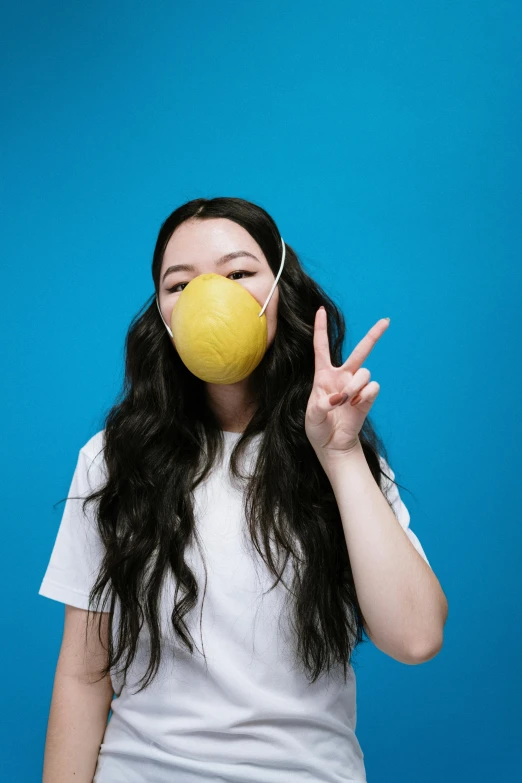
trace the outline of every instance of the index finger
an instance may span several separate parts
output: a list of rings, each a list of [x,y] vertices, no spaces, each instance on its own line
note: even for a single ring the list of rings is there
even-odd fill
[[[353,374],[360,368],[375,345],[378,340],[389,326],[390,321],[386,318],[382,318],[371,328],[365,336],[355,347],[344,363],[343,368],[347,369]]]
[[[331,360],[328,334],[327,315],[325,309],[319,308],[316,312],[314,326],[313,342],[315,362],[315,371],[331,368]]]

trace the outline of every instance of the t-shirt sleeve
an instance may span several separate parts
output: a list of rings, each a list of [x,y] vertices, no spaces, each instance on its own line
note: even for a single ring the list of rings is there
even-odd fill
[[[410,527],[410,514],[399,493],[397,485],[383,476],[382,479],[384,483],[383,490],[391,504],[395,515],[413,545],[417,551],[431,567],[429,561],[417,536]],[[394,480],[395,474],[384,458],[379,456],[381,467],[387,476]]]
[[[103,545],[98,533],[95,516],[96,502],[87,504],[84,514],[82,507],[82,499],[99,487],[104,480],[103,464],[89,456],[84,446],[80,451],[60,524],[50,558],[38,594],[83,609],[87,609],[89,593],[97,578],[103,555]],[[106,596],[108,591],[106,586],[102,600]],[[105,604],[105,612],[110,605]]]

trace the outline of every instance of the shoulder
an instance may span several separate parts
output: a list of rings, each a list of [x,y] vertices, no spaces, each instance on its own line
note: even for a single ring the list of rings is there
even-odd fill
[[[395,473],[386,459],[379,453],[378,458],[382,474],[380,478],[380,486],[382,491],[388,498],[391,502],[395,502],[398,494],[397,486],[395,483]]]
[[[83,458],[87,467],[92,467],[103,470],[105,466],[104,452],[105,442],[105,430],[103,429],[92,436],[80,449],[80,458]]]
[[[98,432],[94,435],[81,447],[80,451],[84,453],[90,460],[94,460],[99,457],[99,455],[103,453],[105,442],[105,430],[103,429]]]
[[[395,479],[395,474],[390,465],[384,457],[380,454],[378,454],[378,458],[381,470],[384,472],[385,476],[383,477],[385,482],[391,483],[388,479]]]

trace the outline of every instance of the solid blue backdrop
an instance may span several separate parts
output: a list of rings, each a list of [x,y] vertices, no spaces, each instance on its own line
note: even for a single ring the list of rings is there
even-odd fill
[[[422,666],[405,666],[367,644],[357,653],[358,735],[372,783],[514,780],[520,770],[521,636],[519,450],[520,435],[521,169],[522,6],[517,2],[288,2],[98,2],[4,4],[2,16],[3,151],[3,450],[3,679],[2,780],[40,780],[46,726],[64,613],[63,605],[37,595],[64,506],[52,506],[67,494],[79,448],[99,429],[122,381],[123,341],[131,318],[153,291],[149,264],[160,223],[176,206],[193,197],[225,195],[251,199],[268,210],[309,271],[342,306],[348,328],[345,355],[380,317],[391,316],[391,325],[371,355],[368,367],[382,388],[370,416],[384,439],[416,532],[449,600],[449,614],[442,653]]]

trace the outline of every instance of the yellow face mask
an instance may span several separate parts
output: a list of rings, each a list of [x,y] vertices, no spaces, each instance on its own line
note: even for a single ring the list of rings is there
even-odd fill
[[[261,361],[266,351],[267,343],[267,322],[264,313],[277,284],[283,268],[287,247],[281,237],[283,250],[281,264],[269,294],[260,312],[257,300],[238,282],[215,273],[206,273],[193,278],[181,293],[174,306],[170,320],[171,328],[165,323],[156,297],[157,307],[164,324],[183,363],[193,374],[205,382],[219,384],[231,384],[242,380],[252,373]]]

